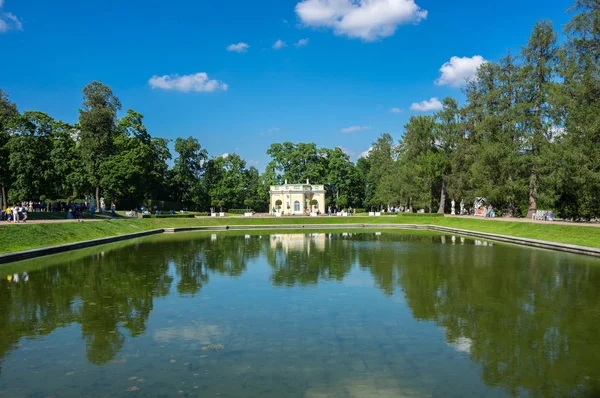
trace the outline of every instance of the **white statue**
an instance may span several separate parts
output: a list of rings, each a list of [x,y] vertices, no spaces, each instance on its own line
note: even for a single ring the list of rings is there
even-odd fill
[[[103,213],[105,212],[106,208],[105,201],[103,197],[101,197],[100,200],[100,212]]]
[[[451,202],[451,215],[455,215],[456,214],[455,211],[455,202],[453,199]]]
[[[460,213],[461,215],[465,214],[464,202],[465,201],[461,199],[460,206]]]

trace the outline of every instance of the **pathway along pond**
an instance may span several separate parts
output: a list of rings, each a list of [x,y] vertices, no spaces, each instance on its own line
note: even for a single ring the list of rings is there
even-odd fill
[[[240,232],[159,235],[0,267],[0,397],[200,396],[205,397],[500,397],[508,396],[587,397],[600,395],[600,259],[417,231],[382,232],[272,233],[253,231],[250,236]]]

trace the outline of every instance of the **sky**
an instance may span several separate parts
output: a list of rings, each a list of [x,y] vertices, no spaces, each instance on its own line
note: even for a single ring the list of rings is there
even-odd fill
[[[266,150],[274,142],[314,142],[321,147],[340,147],[356,160],[380,134],[387,132],[399,140],[409,116],[435,113],[445,95],[464,100],[461,88],[482,62],[499,60],[510,50],[515,54],[525,45],[537,19],[551,19],[562,39],[562,27],[571,17],[566,11],[573,3],[569,0],[465,0],[458,2],[439,0],[271,0],[256,1],[120,0],[92,1],[0,0],[0,86],[22,110],[39,110],[65,122],[77,123],[83,87],[95,79],[108,85],[121,100],[124,110],[133,109],[145,115],[145,123],[152,136],[170,138],[194,136],[212,157],[235,152],[262,171],[269,160]]]

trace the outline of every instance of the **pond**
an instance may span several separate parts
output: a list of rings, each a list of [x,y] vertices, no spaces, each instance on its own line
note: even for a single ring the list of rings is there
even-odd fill
[[[600,259],[420,231],[346,231],[274,231],[164,234],[0,267],[0,397],[116,396],[289,397],[412,397],[597,396],[600,392]]]

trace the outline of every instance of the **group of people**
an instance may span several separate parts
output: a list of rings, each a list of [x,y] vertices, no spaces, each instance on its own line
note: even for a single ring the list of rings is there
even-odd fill
[[[22,222],[27,222],[28,216],[28,208],[24,204],[20,203],[15,203],[12,207],[10,206],[2,212],[0,219],[5,219],[9,222],[17,223]]]
[[[20,222],[27,222],[27,216],[28,210],[26,206],[24,206],[20,203],[16,203],[11,207],[7,207],[2,213],[2,219],[5,219],[9,222],[19,223]]]
[[[328,206],[328,210],[327,212],[328,216],[337,215],[338,213],[352,215],[356,215],[356,209],[354,209],[350,206],[347,211],[337,206]]]

